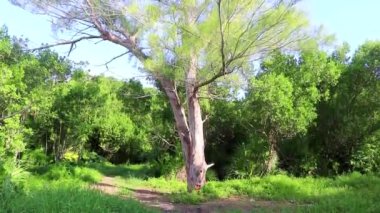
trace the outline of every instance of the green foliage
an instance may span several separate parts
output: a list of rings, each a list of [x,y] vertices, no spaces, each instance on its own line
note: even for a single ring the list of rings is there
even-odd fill
[[[242,143],[235,151],[232,157],[231,163],[228,169],[227,178],[246,178],[261,175],[265,173],[265,163],[268,157],[268,144],[264,139],[256,138],[246,143]]]
[[[219,179],[217,174],[216,171],[211,168],[209,169],[208,170],[206,174],[206,181],[218,181]]]
[[[259,115],[253,117],[259,120],[261,128],[268,133],[268,128],[283,137],[287,137],[295,135],[299,133],[305,134],[310,124],[317,116],[316,105],[320,99],[328,99],[329,87],[336,85],[342,71],[336,63],[328,58],[327,54],[317,49],[301,51],[299,59],[293,56],[277,53],[262,64],[263,73],[256,79],[252,79],[251,86],[248,96],[248,102],[251,107],[255,108],[254,112]]]
[[[25,211],[32,212],[50,212],[54,210],[76,212],[91,212],[118,211],[149,212],[153,210],[144,208],[136,202],[102,194],[99,192],[88,189],[87,180],[75,174],[92,174],[88,171],[96,171],[106,175],[112,175],[117,176],[117,186],[122,189],[121,193],[129,196],[131,189],[145,187],[161,192],[169,193],[169,198],[174,202],[196,204],[204,201],[235,196],[245,196],[251,199],[279,201],[292,204],[288,206],[282,206],[280,210],[286,212],[318,212],[322,211],[367,212],[375,212],[380,209],[378,195],[380,191],[380,177],[372,175],[362,175],[358,173],[333,178],[299,178],[283,175],[266,176],[262,178],[234,179],[223,181],[210,181],[200,192],[186,193],[186,183],[172,179],[158,178],[152,178],[147,165],[122,165],[116,166],[109,164],[94,164],[90,167],[74,167],[70,169],[67,165],[51,166],[45,174],[55,171],[75,171],[67,175],[62,176],[57,179],[45,179],[46,175],[40,176],[30,176],[24,186],[22,191],[15,191],[11,188],[4,187],[0,194],[0,205],[8,211],[13,212]]]
[[[373,172],[379,174],[380,172],[380,155],[379,157],[380,149],[380,130],[378,130],[363,140],[361,147],[356,150],[352,157],[351,163],[353,167],[353,170],[362,172],[367,173],[371,173]]]
[[[94,77],[80,69],[80,65],[71,62],[48,50],[33,54],[22,51],[22,41],[11,40],[5,30],[0,30],[0,203],[8,212],[35,211],[47,212],[60,208],[69,211],[100,211],[106,207],[111,211],[145,211],[136,203],[121,204],[121,200],[87,190],[88,184],[100,181],[103,175],[118,176],[119,185],[126,187],[122,193],[132,193],[128,188],[139,186],[170,193],[170,197],[174,202],[197,203],[211,199],[235,196],[247,196],[254,199],[284,200],[298,204],[294,207],[298,211],[324,212],[329,211],[362,212],[378,212],[379,179],[376,175],[380,172],[380,91],[379,74],[380,42],[367,42],[356,51],[350,62],[347,57],[348,47],[344,45],[331,54],[319,50],[316,42],[311,41],[296,55],[277,52],[263,60],[259,72],[250,78],[245,96],[238,95],[239,77],[221,80],[201,89],[200,95],[221,94],[220,98],[201,100],[203,111],[209,115],[204,124],[205,129],[207,160],[216,164],[207,174],[208,183],[201,192],[187,194],[185,183],[175,180],[176,175],[183,165],[183,158],[170,106],[159,88],[144,88],[142,84],[134,80],[126,82],[102,76]],[[210,14],[210,19],[196,26],[184,26],[194,33],[210,33],[216,23],[217,14]],[[273,153],[278,157],[278,174],[260,178],[256,177],[267,173]],[[164,66],[164,74],[176,79],[183,76],[182,60],[173,74],[172,67]],[[306,177],[302,178],[289,177],[283,174],[299,176],[335,175],[335,179]],[[167,63],[161,54],[150,62],[155,66]],[[192,41],[195,49],[201,48],[205,41],[195,41],[184,35],[183,40]],[[219,63],[220,57],[204,52],[210,60],[204,63]],[[179,55],[186,57],[190,51],[188,47],[178,48]],[[145,165],[111,165],[107,160],[117,163],[149,163]],[[152,7],[149,11],[158,20],[160,8]],[[212,72],[202,68],[200,76],[207,78]],[[176,27],[163,36],[175,38]],[[161,45],[158,38],[151,37],[150,45]],[[181,98],[184,94],[184,88],[179,84]],[[229,37],[225,39],[235,42],[235,37]],[[38,198],[45,203],[38,206]],[[357,171],[366,175],[350,173]],[[240,30],[231,27],[231,32]],[[91,202],[97,202],[95,206],[90,206]],[[275,10],[272,15],[279,16]],[[230,178],[221,182],[216,180]],[[283,209],[290,212],[295,209]]]
[[[282,74],[278,75],[269,73],[270,74],[264,75],[258,80],[254,79],[251,83],[252,96],[249,96],[249,101],[252,101],[249,107],[255,108],[254,112],[262,117],[254,116],[262,119],[256,122],[260,123],[263,127],[262,129],[269,128],[274,131],[282,132],[286,133],[290,131],[296,131],[296,132],[304,130],[305,128],[301,119],[297,119],[294,115],[298,114],[295,110],[293,100],[293,86],[290,80]]]
[[[351,62],[342,65],[345,69],[336,87],[332,87],[331,97],[328,101],[320,103],[318,111],[319,115],[316,127],[311,129],[311,133],[309,139],[311,146],[317,156],[318,162],[318,173],[325,175],[333,175],[355,170],[362,172],[377,172],[378,162],[372,153],[377,149],[378,139],[377,132],[379,128],[379,118],[380,106],[378,101],[380,97],[380,84],[378,76],[378,60],[380,47],[379,42],[367,42],[360,47],[355,53]]]
[[[22,166],[23,164],[26,168],[30,168],[44,166],[48,164],[51,160],[46,154],[46,153],[41,147],[40,149],[28,150],[23,153],[22,160]]]
[[[63,160],[70,162],[77,162],[79,158],[79,155],[77,153],[69,151],[65,152],[63,156]]]
[[[312,125],[317,116],[317,104],[322,100],[328,100],[330,88],[336,85],[342,71],[342,69],[335,61],[330,59],[327,54],[315,48],[309,49],[301,51],[299,57],[278,52],[263,61],[260,73],[251,79],[246,98],[243,103],[245,112],[242,116],[244,123],[248,124],[246,128],[255,132],[248,137],[248,143],[243,143],[236,153],[235,162],[232,169],[236,175],[242,176],[264,174],[268,172],[273,172],[274,168],[278,165],[278,157],[282,158],[283,161],[288,157],[282,153],[281,147],[281,142],[288,140],[301,135],[306,135],[308,130]],[[263,151],[266,147],[267,152]]]
[[[88,163],[102,163],[106,162],[106,159],[95,152],[94,151],[90,151],[84,150],[81,154],[81,162]]]
[[[176,149],[174,153],[165,153],[158,156],[157,160],[154,161],[153,165],[157,170],[158,176],[164,176],[168,178],[175,178],[178,173],[180,172],[183,167],[183,158],[180,151],[179,152],[180,147],[176,145]]]
[[[75,180],[82,183],[92,183],[99,182],[103,177],[102,173],[95,169],[90,167],[66,163],[61,163],[57,164],[53,164],[41,167],[35,167],[32,171],[40,176],[38,177],[50,181],[71,180]]]

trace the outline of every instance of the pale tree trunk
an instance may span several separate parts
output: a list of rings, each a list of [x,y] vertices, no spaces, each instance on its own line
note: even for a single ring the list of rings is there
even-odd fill
[[[274,145],[271,145],[270,148],[269,153],[269,157],[267,167],[267,173],[271,173],[272,172],[276,169],[278,162],[278,155],[277,150],[276,150]]]
[[[196,88],[197,61],[195,56],[192,56],[186,78],[186,96],[188,104],[188,119],[191,141],[191,145],[189,150],[190,156],[186,161],[187,173],[188,190],[190,191],[193,189],[199,190],[206,182],[206,177],[207,165],[205,160],[205,156],[204,152],[205,144],[203,132],[203,123],[201,111],[201,108],[198,97],[198,88]]]
[[[186,76],[186,98],[188,105],[188,111],[187,115],[178,95],[174,82],[165,78],[158,78],[158,79],[163,87],[165,92],[168,97],[175,119],[177,131],[181,142],[186,171],[188,191],[192,191],[193,189],[198,190],[206,183],[206,171],[211,165],[206,165],[204,150],[205,144],[203,132],[203,123],[200,104],[197,96],[198,92],[195,86],[196,80],[196,62],[195,58],[192,58],[190,66]]]
[[[267,163],[266,173],[270,173],[274,171],[276,169],[278,162],[277,144],[277,140],[273,132],[271,131],[269,134],[268,143],[269,141],[269,154],[268,158]]]

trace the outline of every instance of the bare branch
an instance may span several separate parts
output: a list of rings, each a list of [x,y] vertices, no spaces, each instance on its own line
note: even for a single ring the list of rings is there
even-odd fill
[[[218,6],[218,11],[219,25],[221,44],[220,50],[222,63],[222,72],[225,72],[226,66],[225,58],[224,47],[225,44],[224,39],[224,34],[222,22],[221,11],[221,1],[223,0],[218,0],[217,4]]]
[[[97,66],[104,66],[108,67],[108,63],[109,64],[115,60],[121,57],[130,53],[129,49],[128,51],[127,51],[112,58],[105,63]]]
[[[167,140],[158,134],[157,134],[153,137],[156,137],[162,141],[170,147],[168,148],[173,148],[175,151],[176,146],[172,144]]]
[[[102,39],[102,37],[100,36],[90,35],[92,36],[87,36],[81,37],[77,39],[73,40],[60,42],[53,44],[47,45],[40,47],[32,49],[29,50],[33,52],[36,51],[46,49],[53,47],[65,45],[70,45],[70,49],[68,54],[69,56],[71,52],[76,44],[77,43],[83,40],[98,39]]]
[[[226,71],[222,69],[220,69],[220,71],[212,77],[209,79],[196,85],[195,88],[197,89],[209,84],[213,82],[217,79],[225,75],[227,75],[232,73],[236,70],[234,68],[230,69],[232,70]]]
[[[209,115],[206,115],[202,122],[204,123],[209,119]]]

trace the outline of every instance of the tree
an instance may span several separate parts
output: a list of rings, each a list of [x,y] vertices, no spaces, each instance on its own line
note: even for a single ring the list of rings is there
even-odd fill
[[[333,89],[330,100],[321,103],[318,110],[319,114],[316,127],[312,129],[312,133],[311,142],[319,158],[318,167],[320,175],[333,175],[343,173],[355,169],[361,172],[368,171],[375,171],[378,163],[377,156],[370,153],[375,152],[380,149],[378,132],[380,127],[380,116],[379,118],[380,106],[379,102],[380,96],[380,71],[379,73],[380,42],[368,41],[359,47],[353,56],[351,61],[344,62],[344,71],[338,83]]]
[[[278,53],[264,61],[262,65],[262,73],[251,80],[250,88],[247,97],[247,110],[251,115],[246,116],[255,128],[260,131],[268,143],[269,151],[265,174],[274,170],[278,161],[278,143],[283,140],[296,136],[298,134],[305,134],[310,126],[313,120],[317,118],[317,104],[320,100],[329,98],[328,88],[337,84],[339,78],[342,71],[336,62],[330,59],[326,53],[309,47],[310,49],[301,51],[299,57]]]
[[[219,0],[215,1],[207,0],[197,1],[193,0],[173,1],[175,0],[149,1],[142,2],[138,1],[110,0],[10,0],[15,4],[39,13],[50,15],[53,19],[55,29],[64,29],[74,31],[76,38],[58,44],[70,44],[70,51],[74,48],[76,43],[85,40],[106,40],[126,48],[126,52],[121,55],[131,55],[141,62],[145,71],[158,81],[168,98],[174,115],[177,131],[181,141],[187,176],[188,190],[199,189],[205,184],[206,171],[212,165],[207,165],[205,160],[204,149],[203,121],[199,95],[207,87],[221,77],[234,73],[243,73],[251,70],[252,62],[270,53],[274,50],[291,46],[299,40],[304,38],[303,28],[307,24],[302,15],[294,6],[297,1],[293,0]],[[180,88],[184,91],[184,95],[179,93]]]
[[[7,29],[4,27],[0,29],[0,172],[0,183],[7,176],[13,179],[13,173],[19,164],[20,155],[25,149],[26,144],[25,139],[31,134],[30,130],[24,126],[25,115],[29,109],[30,105],[26,90],[26,86],[23,81],[24,75],[24,66],[30,63],[25,58],[25,54],[19,51],[19,46],[13,42],[7,33]]]

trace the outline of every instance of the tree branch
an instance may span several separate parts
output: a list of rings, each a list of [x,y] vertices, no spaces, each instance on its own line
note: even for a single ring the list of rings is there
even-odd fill
[[[206,115],[202,122],[204,123],[209,119],[209,115]]]
[[[117,35],[111,31],[113,30],[107,30],[99,21],[91,3],[89,0],[86,1],[86,2],[91,11],[90,10],[91,14],[89,14],[93,23],[103,39],[107,40],[120,45],[127,48],[132,54],[142,62],[144,62],[148,57],[142,50],[138,48],[136,43],[136,39],[134,36],[128,35],[124,33],[122,34],[124,38],[122,38],[118,35]],[[114,30],[114,32],[118,32],[116,31]]]
[[[10,118],[26,111],[30,109],[30,107],[28,106],[26,107],[25,107],[22,109],[18,111],[8,115],[0,117],[0,121],[4,121],[6,119]]]
[[[221,70],[215,75],[209,79],[196,85],[195,88],[198,89],[202,87],[211,83],[217,79],[225,75],[227,75],[232,73],[236,70],[234,68],[229,71],[224,71],[223,69],[219,69]]]
[[[66,45],[70,45],[70,49],[68,53],[68,57],[69,56],[74,47],[75,44],[83,40],[98,39],[102,39],[102,37],[100,36],[90,35],[92,36],[84,36],[74,40],[60,42],[53,44],[51,44],[36,48],[32,49],[29,50],[32,51],[32,52],[44,49],[47,49],[52,47]]]
[[[109,64],[115,60],[121,57],[130,53],[129,49],[128,51],[127,51],[112,58],[110,60],[103,64],[97,66],[104,66],[104,64],[107,68],[108,70],[108,64]]]
[[[219,23],[219,27],[221,39],[221,45],[220,49],[222,64],[222,72],[225,72],[226,64],[225,60],[224,45],[225,45],[224,38],[224,32],[222,24],[221,9],[221,1],[223,0],[218,0],[217,4],[218,6],[218,13]]]

